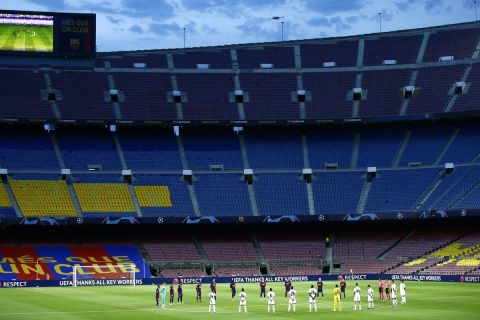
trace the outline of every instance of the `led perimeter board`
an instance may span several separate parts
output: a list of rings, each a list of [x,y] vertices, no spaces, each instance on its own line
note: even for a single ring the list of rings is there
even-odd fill
[[[92,14],[63,13],[43,12],[11,11],[0,10],[0,54],[24,56],[36,56],[92,58],[95,56],[96,16]]]

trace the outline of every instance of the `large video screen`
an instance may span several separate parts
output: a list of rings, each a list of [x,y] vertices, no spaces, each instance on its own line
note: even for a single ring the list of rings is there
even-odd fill
[[[93,57],[95,53],[95,35],[96,15],[90,14],[39,12],[6,11],[0,11],[0,54],[29,55],[41,55],[67,57]]]
[[[0,13],[0,50],[15,51],[48,52],[53,52],[53,33],[54,17],[50,15],[24,14],[10,13]]]

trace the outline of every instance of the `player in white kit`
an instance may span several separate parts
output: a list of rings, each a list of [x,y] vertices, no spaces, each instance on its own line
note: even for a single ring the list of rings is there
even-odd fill
[[[368,285],[367,296],[368,305],[368,309],[374,309],[374,292],[373,288],[370,287],[370,285]]]
[[[311,289],[310,287],[308,294],[309,292],[309,311],[312,312],[312,304],[314,307],[315,312],[317,312],[317,305],[316,301],[317,295],[317,291],[314,287],[314,285],[311,285]]]
[[[288,294],[289,294],[289,300],[288,311],[289,313],[292,309],[294,313],[295,311],[296,313],[296,292],[292,286]]]
[[[354,310],[357,310],[357,305],[359,308],[360,311],[361,309],[361,296],[360,298],[361,291],[360,286],[359,288],[358,284],[357,282],[353,290],[354,302]]]
[[[213,312],[216,313],[216,295],[214,291],[211,291],[209,295],[209,312]]]
[[[397,296],[397,288],[396,284],[394,280],[392,280],[391,290],[392,306],[396,306],[398,305]]]
[[[239,295],[240,302],[239,307],[239,311],[240,313],[243,305],[245,313],[247,313],[247,295],[243,288],[242,287],[241,292]]]
[[[271,308],[274,314],[275,312],[275,294],[272,289],[271,287],[270,290],[268,294],[267,295],[268,311],[269,313]]]
[[[398,287],[400,287],[401,303],[401,304],[405,304],[406,302],[406,289],[405,285],[404,280],[401,280],[400,286]]]

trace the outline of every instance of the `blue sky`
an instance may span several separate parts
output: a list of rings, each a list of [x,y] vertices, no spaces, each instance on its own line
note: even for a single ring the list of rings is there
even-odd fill
[[[473,21],[475,17],[473,0],[13,0],[0,0],[0,9],[80,12],[97,13],[97,46],[99,51],[133,50],[183,47],[183,32],[185,27],[187,47],[270,41],[279,41],[281,37],[281,21],[284,22],[284,40],[351,35],[378,32],[379,28],[378,12],[382,12],[382,30],[386,31]],[[283,20],[272,20],[271,16],[283,16]],[[480,0],[477,4],[480,13]]]

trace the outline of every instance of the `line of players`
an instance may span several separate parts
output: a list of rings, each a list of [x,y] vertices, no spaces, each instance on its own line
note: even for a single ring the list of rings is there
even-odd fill
[[[308,292],[309,304],[309,311],[312,312],[312,307],[317,313],[317,304],[316,299],[321,295],[324,300],[323,283],[322,278],[318,278],[316,290],[312,284]],[[285,298],[288,298],[288,312],[296,312],[296,305],[297,293],[288,277],[284,282],[285,290]],[[337,310],[342,311],[342,294],[344,300],[346,296],[346,283],[344,279],[340,277],[340,289],[336,283],[334,290],[334,296],[333,311]],[[268,312],[275,312],[275,293],[271,287],[267,295],[266,292],[266,283],[263,278],[260,284],[260,298],[267,299]],[[397,295],[397,287],[393,279],[391,285],[387,279],[386,286],[386,290],[387,300],[392,300],[392,306],[398,306]],[[209,303],[209,312],[216,312],[216,282],[214,278],[210,284]],[[166,289],[165,282],[161,288],[159,283],[156,290],[156,306],[158,306],[160,301],[163,309],[166,301]],[[361,310],[361,289],[357,283],[353,290],[354,310]],[[247,294],[242,287],[239,297],[239,312],[243,309],[247,314]],[[367,295],[368,309],[374,309],[374,290],[368,285]],[[401,280],[400,288],[401,303],[406,304],[406,287],[404,281]],[[202,302],[202,282],[196,284],[196,302]],[[181,282],[177,287],[177,303],[183,303],[183,288]],[[236,294],[236,284],[233,278],[230,284],[232,301]],[[384,300],[383,287],[383,281],[379,278],[379,300]],[[170,285],[170,305],[174,304],[175,292],[173,285]]]

